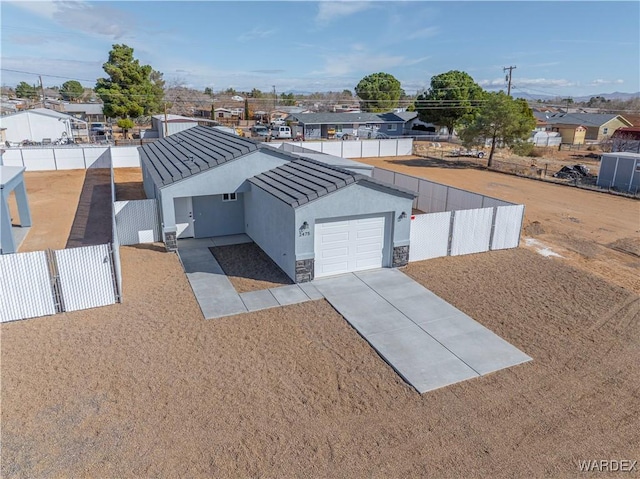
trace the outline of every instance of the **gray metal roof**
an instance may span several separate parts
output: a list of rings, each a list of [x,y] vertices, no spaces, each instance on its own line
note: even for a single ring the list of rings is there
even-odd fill
[[[281,166],[255,176],[249,179],[251,183],[294,208],[298,207],[352,184],[366,184],[395,195],[413,199],[417,196],[415,192],[388,184],[363,175],[307,158],[299,158]]]
[[[288,118],[293,119],[305,124],[349,124],[356,123],[360,124],[371,123],[404,123],[407,121],[394,112],[384,113],[353,112],[341,113],[330,113],[310,113],[290,114]]]
[[[218,130],[210,127],[197,126],[138,148],[141,160],[151,175],[155,184],[159,186],[165,186],[238,158],[259,149],[258,143],[252,140]]]
[[[603,114],[581,113],[547,113],[541,115],[533,114],[539,119],[549,124],[583,125],[587,127],[600,126],[619,116],[616,114]]]
[[[90,115],[103,115],[103,104],[99,103],[63,103],[63,108],[66,112],[79,113],[84,113]]]

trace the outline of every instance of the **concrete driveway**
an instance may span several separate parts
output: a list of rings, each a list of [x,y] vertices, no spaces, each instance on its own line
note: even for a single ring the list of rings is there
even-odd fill
[[[178,252],[188,279],[205,318],[211,319],[253,311],[324,298],[340,313],[401,377],[421,393],[479,376],[531,360],[531,358],[499,337],[489,330],[398,270],[387,268],[320,279],[310,282],[238,294],[208,247],[252,241],[245,234],[230,237],[178,240]]]
[[[480,324],[398,270],[388,268],[317,280],[311,282],[340,313],[402,377],[418,391],[422,393],[529,361],[531,358]]]

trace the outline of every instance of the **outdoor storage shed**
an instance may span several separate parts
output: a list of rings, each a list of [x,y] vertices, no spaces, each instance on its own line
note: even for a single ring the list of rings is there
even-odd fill
[[[178,239],[212,237],[245,233],[263,249],[284,272],[297,282],[309,281],[314,278],[364,269],[404,265],[408,261],[411,211],[414,193],[354,172],[272,148],[247,139],[206,127],[196,127],[139,148],[146,196],[158,200],[163,238],[168,249],[176,249]]]
[[[636,194],[640,189],[640,154],[627,152],[603,153],[601,160],[600,168],[597,181],[597,185],[604,188],[613,188],[620,191]]]

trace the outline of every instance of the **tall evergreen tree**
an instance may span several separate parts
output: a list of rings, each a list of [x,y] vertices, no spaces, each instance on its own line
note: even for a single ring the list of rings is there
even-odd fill
[[[95,91],[105,104],[103,109],[105,116],[113,118],[118,117],[127,118],[153,114],[161,111],[164,92],[164,83],[161,72],[154,71],[150,65],[140,65],[139,60],[133,58],[134,49],[126,45],[114,44],[110,52],[108,61],[102,65],[109,78],[99,78],[96,84]]]
[[[460,71],[450,71],[432,77],[429,90],[416,98],[415,107],[420,119],[425,122],[447,127],[449,134],[453,134],[453,130],[464,120],[469,120],[477,112],[485,91],[467,73]]]
[[[367,76],[362,79],[355,88],[356,95],[361,99],[361,110],[369,112],[383,112],[391,110],[397,107],[402,93],[401,83],[393,75],[383,72],[379,72]]]

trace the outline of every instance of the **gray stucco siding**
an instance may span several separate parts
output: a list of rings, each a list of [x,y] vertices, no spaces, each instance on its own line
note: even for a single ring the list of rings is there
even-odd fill
[[[339,220],[355,216],[379,216],[386,215],[387,219],[385,223],[386,232],[385,236],[391,239],[392,247],[409,245],[410,235],[410,219],[413,199],[395,195],[360,184],[353,184],[295,209],[295,222],[296,232],[295,254],[297,260],[309,259],[314,257],[314,228],[316,222],[334,219]],[[297,236],[297,229],[306,221],[310,227],[310,234],[306,236]],[[407,214],[406,218],[398,221],[397,219],[403,211]]]
[[[196,196],[192,197],[192,203],[194,219],[194,237],[198,238],[239,234],[244,233],[244,195],[238,192],[236,201],[223,201],[222,195],[218,195]]]
[[[267,193],[258,187],[252,186],[251,190],[244,194],[245,220],[245,232],[287,275],[295,281],[295,233],[294,210],[288,205]]]
[[[224,193],[245,192],[249,190],[249,185],[246,179],[284,164],[289,161],[274,155],[259,150],[237,159],[227,162],[203,172],[176,182],[161,188],[163,228],[175,228],[175,214],[173,198],[178,197],[219,195]]]

